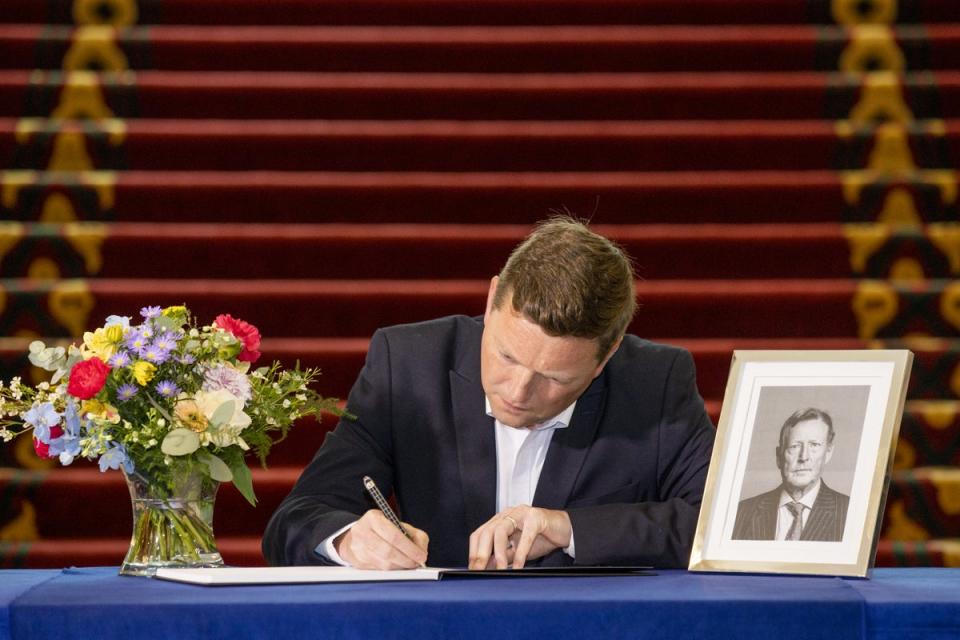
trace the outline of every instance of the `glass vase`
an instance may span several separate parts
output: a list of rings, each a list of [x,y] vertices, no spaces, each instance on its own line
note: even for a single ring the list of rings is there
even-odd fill
[[[215,498],[219,483],[196,469],[175,470],[171,484],[153,482],[136,473],[124,474],[132,500],[133,528],[129,549],[119,571],[120,575],[153,576],[161,567],[218,567],[224,564],[217,547],[213,531],[213,512]]]

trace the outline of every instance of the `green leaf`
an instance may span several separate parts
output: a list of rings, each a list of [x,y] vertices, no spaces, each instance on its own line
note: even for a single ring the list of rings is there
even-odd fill
[[[233,482],[236,487],[252,506],[256,506],[257,502],[252,483],[252,476],[241,454],[233,457],[230,462],[230,469],[233,474]]]
[[[232,481],[234,476],[227,464],[219,458],[205,451],[201,451],[198,455],[198,459],[207,466],[211,478],[220,482],[228,482]]]
[[[198,435],[194,432],[185,428],[179,428],[170,431],[165,437],[161,445],[161,451],[167,455],[176,456],[180,456],[189,454],[197,450],[200,444]]]
[[[220,426],[228,423],[234,415],[236,401],[231,399],[224,402],[214,411],[210,419],[211,423],[216,426]]]

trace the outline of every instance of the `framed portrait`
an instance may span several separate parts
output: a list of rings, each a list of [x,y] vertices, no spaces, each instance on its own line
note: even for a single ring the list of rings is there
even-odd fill
[[[734,352],[689,566],[690,571],[710,571],[805,574],[865,577],[872,567],[913,356],[909,350],[738,351]]]

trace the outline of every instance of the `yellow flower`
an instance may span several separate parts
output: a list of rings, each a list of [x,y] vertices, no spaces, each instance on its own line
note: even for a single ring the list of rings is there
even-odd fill
[[[91,399],[83,402],[81,406],[81,414],[89,418],[97,419],[115,424],[119,423],[120,419],[119,413],[117,409],[108,403],[103,403],[99,401]]]
[[[175,406],[175,414],[179,421],[186,427],[195,432],[200,433],[205,431],[208,426],[208,420],[194,400],[186,399],[177,402]]]
[[[120,343],[123,339],[123,327],[119,325],[110,325],[112,326],[100,328],[92,332],[85,332],[83,337],[84,345],[90,353],[105,362],[117,352]]]
[[[163,317],[170,318],[178,324],[184,324],[187,320],[188,311],[186,307],[182,305],[177,306],[171,306],[162,310],[161,314]]]
[[[157,367],[151,363],[144,361],[137,361],[133,366],[133,374],[137,382],[142,386],[146,386],[153,378],[157,369]]]

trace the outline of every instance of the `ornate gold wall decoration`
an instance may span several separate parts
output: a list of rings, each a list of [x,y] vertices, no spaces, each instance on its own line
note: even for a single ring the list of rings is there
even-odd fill
[[[118,72],[129,70],[129,62],[117,42],[117,30],[110,26],[87,26],[78,28],[74,34],[72,43],[65,55],[63,61],[63,71],[95,71]]]
[[[887,282],[875,280],[864,280],[857,283],[857,289],[852,302],[852,307],[858,323],[860,339],[865,340],[871,339],[896,316],[899,306],[898,295],[892,286]]]
[[[893,24],[897,18],[897,0],[832,0],[831,11],[834,19],[837,23],[849,26],[864,24]]]
[[[51,286],[49,294],[49,309],[53,318],[70,332],[71,336],[78,337],[82,335],[87,325],[89,315],[95,304],[94,297],[90,292],[85,281],[81,280],[63,280],[55,283]]]
[[[136,24],[138,20],[138,11],[136,0],[74,0],[72,13],[75,23],[79,25],[100,25],[105,24],[115,27],[126,27]]]
[[[888,26],[874,25],[855,25],[849,31],[849,43],[842,53],[839,60],[839,69],[844,72],[855,73],[886,71],[901,73],[906,70],[906,60],[896,41],[893,31]]]
[[[898,75],[888,72],[867,73],[863,79],[859,100],[850,111],[849,120],[856,124],[866,124],[885,121],[892,121],[904,124],[914,121],[914,115],[904,99],[901,83]]]
[[[65,225],[63,232],[65,238],[84,259],[87,273],[92,275],[98,273],[101,269],[103,264],[102,251],[102,246],[107,236],[107,228],[104,224],[89,222]]]

